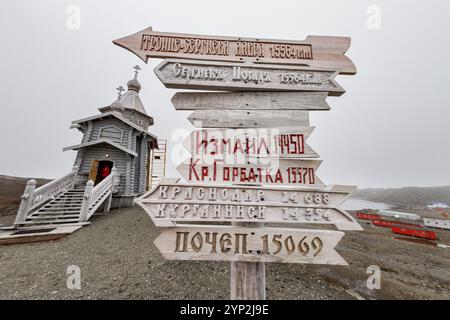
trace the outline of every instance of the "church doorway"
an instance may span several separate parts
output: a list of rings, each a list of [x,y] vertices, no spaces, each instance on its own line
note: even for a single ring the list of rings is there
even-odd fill
[[[90,180],[94,181],[95,186],[99,183],[110,174],[113,167],[113,162],[108,160],[93,160],[92,163],[89,178]]]

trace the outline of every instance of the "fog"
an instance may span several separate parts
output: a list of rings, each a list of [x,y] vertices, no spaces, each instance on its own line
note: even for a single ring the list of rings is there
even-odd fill
[[[317,173],[326,184],[353,184],[362,187],[432,186],[450,184],[450,94],[447,86],[450,82],[450,37],[449,2],[436,0],[423,1],[377,0],[315,1],[166,1],[46,1],[2,0],[0,4],[0,117],[1,121],[0,132],[0,174],[19,176],[56,178],[70,171],[75,155],[73,151],[62,152],[63,147],[80,143],[81,133],[69,127],[71,121],[99,113],[96,109],[110,104],[116,99],[116,87],[125,84],[134,74],[132,67],[138,63],[142,69],[138,77],[142,87],[140,95],[148,113],[156,120],[151,132],[169,141],[169,153],[177,142],[171,141],[172,135],[181,129],[189,131],[193,128],[187,119],[189,112],[175,111],[169,99],[177,90],[166,89],[155,76],[153,69],[161,60],[155,59],[146,64],[129,52],[112,44],[112,40],[131,34],[150,26],[157,31],[280,39],[302,40],[308,35],[327,35],[350,36],[353,44],[347,54],[359,70],[355,76],[339,76],[336,81],[347,90],[344,96],[327,98],[332,110],[311,112],[311,125],[317,127],[307,142],[320,155],[323,162]],[[73,11],[68,10],[72,4],[80,9],[79,28],[70,29]],[[179,176],[169,154],[167,176]],[[375,16],[370,4],[381,10],[379,16]]]

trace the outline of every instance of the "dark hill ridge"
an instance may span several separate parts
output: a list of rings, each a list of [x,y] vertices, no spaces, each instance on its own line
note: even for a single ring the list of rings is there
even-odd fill
[[[23,193],[26,184],[31,178],[12,177],[4,175],[0,175],[0,208],[9,206],[14,205],[18,205],[20,202],[20,197]],[[39,179],[35,179],[37,182],[37,187],[38,187],[52,180],[48,179]]]
[[[417,205],[424,206],[436,202],[444,202],[450,205],[450,186],[442,186],[440,187],[414,187],[392,188],[386,189],[378,188],[358,189],[352,196],[352,198],[360,199],[384,203],[394,205]]]

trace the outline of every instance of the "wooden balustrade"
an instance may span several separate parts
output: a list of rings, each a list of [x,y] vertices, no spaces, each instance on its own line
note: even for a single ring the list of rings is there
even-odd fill
[[[114,182],[117,175],[117,169],[113,168],[110,175],[104,179],[98,184],[94,188],[94,182],[90,179],[86,185],[79,221],[83,222],[87,221],[95,212],[105,200],[107,201],[105,204],[105,212],[108,212],[110,208],[114,186]]]
[[[32,179],[28,181],[23,194],[21,197],[21,202],[14,225],[16,226],[19,224],[24,222],[32,210],[40,206],[44,203],[62,193],[73,188],[75,184],[75,180],[78,173],[78,167],[75,165],[70,173],[58,179],[56,179],[36,189],[36,181]]]

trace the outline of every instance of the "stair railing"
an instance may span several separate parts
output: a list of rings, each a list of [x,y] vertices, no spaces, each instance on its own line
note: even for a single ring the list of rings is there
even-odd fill
[[[23,194],[21,197],[21,201],[14,225],[16,226],[26,221],[26,219],[33,210],[49,200],[66,191],[71,189],[75,186],[75,182],[78,172],[78,166],[74,166],[70,173],[58,179],[56,179],[36,189],[36,180],[32,179],[28,181]]]
[[[108,212],[110,208],[112,197],[113,191],[114,193],[115,178],[117,178],[117,169],[114,167],[111,171],[111,173],[98,184],[94,188],[94,183],[91,179],[87,182],[83,198],[80,215],[79,222],[85,222],[89,220],[89,219],[106,199],[107,202],[105,204],[105,212]]]

